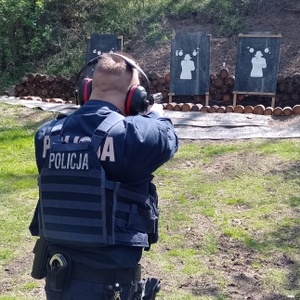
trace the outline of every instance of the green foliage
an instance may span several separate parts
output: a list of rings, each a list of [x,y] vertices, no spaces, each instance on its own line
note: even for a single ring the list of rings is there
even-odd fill
[[[155,44],[155,41],[161,41],[168,40],[170,35],[170,31],[169,33],[165,30],[164,29],[160,23],[154,23],[149,26],[148,31],[145,35],[145,40],[147,44],[151,44],[151,45]]]
[[[88,1],[80,0],[75,1],[71,0],[60,1],[54,0],[0,0],[0,7],[0,90],[16,82],[26,72],[42,71],[47,74],[62,75],[66,76],[75,74],[80,68],[84,62],[84,56],[86,48],[86,37],[94,33],[108,33],[122,35],[127,43],[138,37],[142,42],[151,46],[157,42],[171,39],[173,34],[171,30],[167,25],[167,20],[174,18],[185,19],[193,18],[197,22],[202,24],[209,23],[216,24],[219,29],[213,35],[228,36],[235,34],[244,29],[243,16],[251,10],[258,10],[271,0],[185,0],[145,0],[141,1],[131,0],[92,0]]]

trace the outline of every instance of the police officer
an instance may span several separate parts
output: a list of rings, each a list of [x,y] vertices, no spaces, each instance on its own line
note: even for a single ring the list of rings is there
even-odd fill
[[[162,115],[155,105],[148,107],[148,91],[140,85],[139,75],[147,77],[134,61],[123,53],[102,54],[97,60],[92,80],[85,83],[78,95],[81,107],[71,114],[45,123],[38,130],[35,136],[36,162],[39,172],[39,202],[30,228],[32,235],[37,235],[46,242],[46,252],[41,257],[46,258],[45,287],[47,300],[142,299],[144,281],[141,281],[141,268],[139,264],[143,250],[149,250],[151,243],[157,242],[157,196],[152,173],[174,155],[178,148],[178,140],[171,121]],[[155,298],[155,290],[158,286],[158,280],[150,280],[150,297]],[[41,259],[36,257],[34,264]],[[42,250],[35,249],[35,253]]]

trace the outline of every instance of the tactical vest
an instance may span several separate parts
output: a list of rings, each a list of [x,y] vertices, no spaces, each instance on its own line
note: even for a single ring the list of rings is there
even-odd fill
[[[111,181],[106,178],[105,172],[97,156],[97,152],[103,140],[110,128],[120,121],[122,116],[116,113],[111,113],[97,128],[92,135],[91,140],[78,143],[66,143],[61,141],[60,134],[65,119],[59,120],[51,131],[51,146],[45,163],[40,173],[39,179],[40,201],[40,218],[41,224],[40,235],[44,236],[49,242],[79,246],[92,246],[114,245],[118,244],[148,248],[150,243],[157,242],[157,221],[158,217],[157,204],[157,197],[154,185],[150,184],[150,195],[138,192],[119,182]]]

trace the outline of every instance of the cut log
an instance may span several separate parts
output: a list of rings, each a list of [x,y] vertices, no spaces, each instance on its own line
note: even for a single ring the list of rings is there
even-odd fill
[[[288,116],[292,115],[293,111],[293,109],[292,108],[287,106],[288,107],[284,107],[282,113],[284,116]]]
[[[183,103],[177,103],[174,107],[174,111],[181,111],[182,109]]]
[[[223,84],[223,80],[220,78],[218,77],[214,79],[212,83],[212,85],[216,87],[217,88],[221,88],[221,87]]]
[[[296,115],[300,115],[300,105],[295,105],[293,108],[293,113]]]
[[[273,111],[273,115],[277,116],[281,116],[282,114],[282,108],[277,106],[278,107],[275,107]]]
[[[163,110],[167,110],[167,107],[168,103],[162,103],[163,109]]]
[[[254,109],[253,106],[247,105],[246,107],[245,105],[244,112],[245,113],[253,113]]]
[[[200,104],[195,104],[191,107],[191,111],[200,111],[202,107],[202,105]]]
[[[230,93],[225,93],[222,98],[223,101],[227,103],[232,101],[233,99],[233,95]]]
[[[208,110],[209,113],[215,113],[219,107],[216,105],[212,105],[214,106],[210,106]]]
[[[212,81],[215,80],[216,76],[215,74],[210,74],[210,82],[214,82]]]
[[[202,112],[208,112],[209,108],[211,107],[209,106],[201,106],[203,107],[199,110]]]
[[[240,105],[238,105],[234,107],[234,113],[244,113],[244,106]]]
[[[219,77],[223,79],[224,79],[228,78],[229,74],[229,70],[226,68],[222,68],[219,73]]]
[[[254,108],[253,112],[254,114],[263,115],[265,110],[265,106],[263,105],[256,105]]]
[[[225,106],[221,106],[217,108],[216,112],[219,113],[225,113],[226,111],[226,107]]]
[[[266,107],[264,114],[265,115],[272,115],[274,110],[274,108],[270,106],[268,107]]]
[[[229,105],[230,106],[227,106],[225,111],[227,112],[225,113],[230,113],[234,112],[234,106],[233,105]]]
[[[225,80],[225,85],[226,83],[227,87],[232,88],[234,86],[235,80],[234,76],[228,76]]]
[[[175,102],[170,102],[172,103],[168,103],[166,106],[166,109],[169,110],[174,110],[174,108],[177,103]]]
[[[184,112],[186,112],[190,111],[193,106],[193,103],[184,103],[182,106],[181,110]]]

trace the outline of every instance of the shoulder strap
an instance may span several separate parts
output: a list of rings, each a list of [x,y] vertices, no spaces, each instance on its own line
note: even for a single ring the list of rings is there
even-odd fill
[[[124,119],[124,116],[116,112],[111,112],[104,120],[96,129],[94,132],[94,134],[98,135],[105,134],[116,124],[123,119]],[[60,134],[63,125],[67,118],[63,118],[58,120],[57,119],[51,130],[51,136]]]
[[[97,128],[95,131],[99,131],[98,130],[102,131],[107,132],[116,124],[120,121],[124,119],[124,116],[114,111],[110,113],[105,119]]]
[[[91,139],[91,145],[92,145],[94,149],[98,149],[102,142],[102,139],[107,135],[109,130],[115,125],[119,122],[124,119],[124,116],[116,112],[111,112],[101,123],[95,130]]]
[[[54,126],[52,127],[51,132],[51,136],[57,135],[60,134],[62,127],[67,118],[64,118],[57,120]]]

